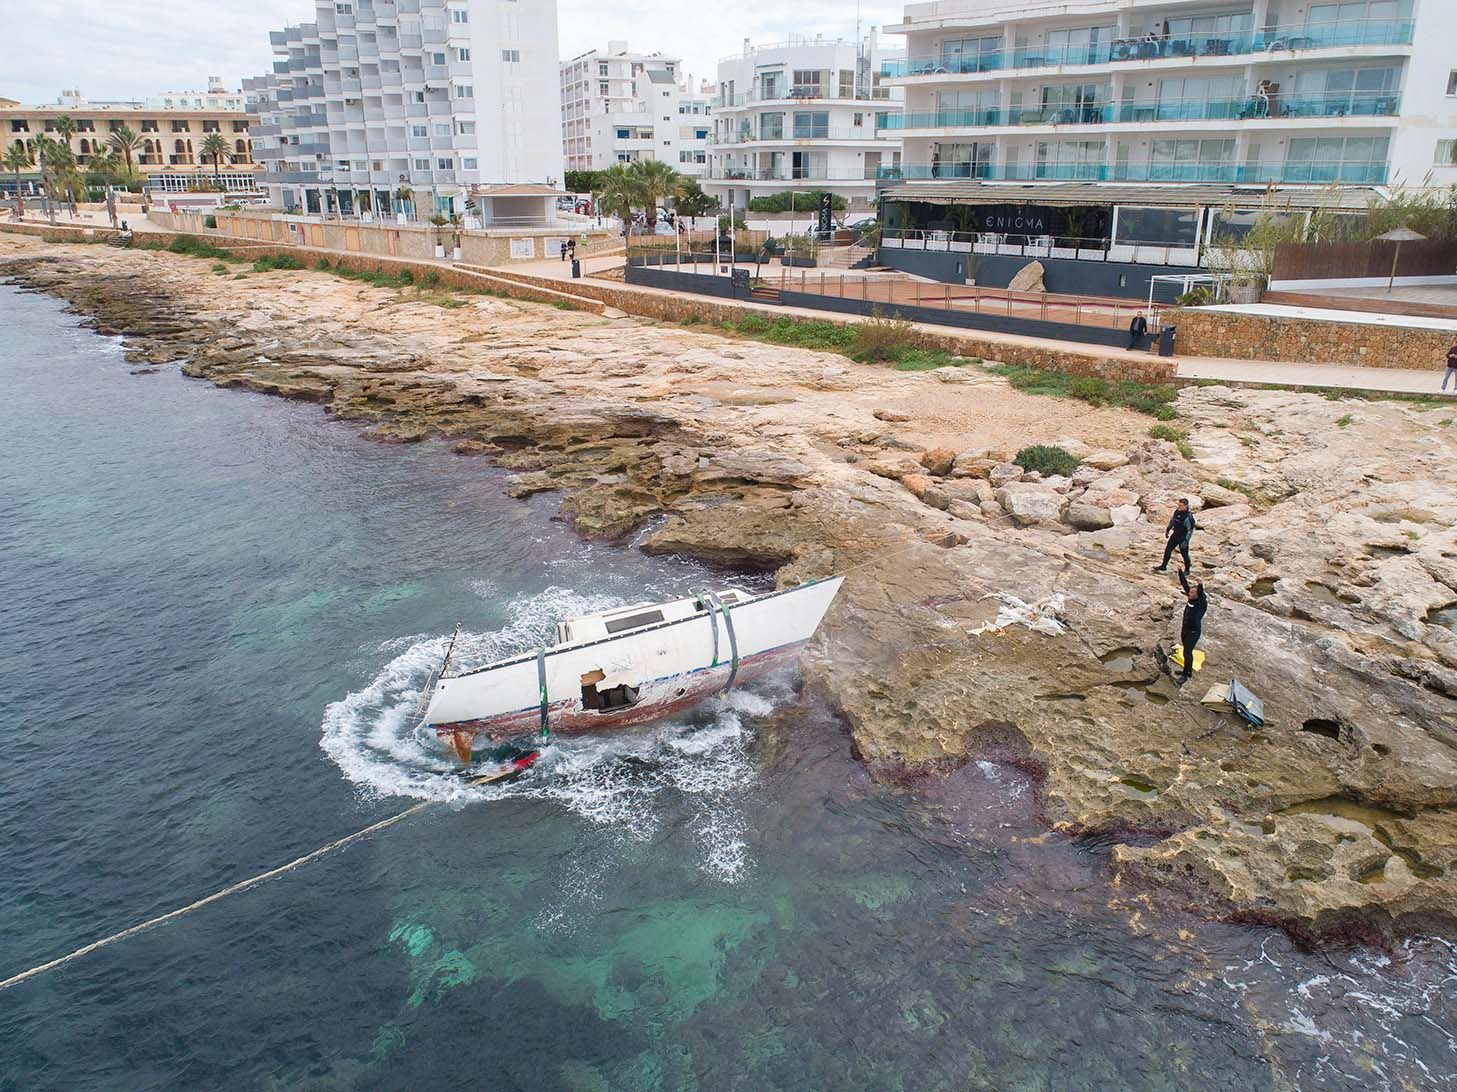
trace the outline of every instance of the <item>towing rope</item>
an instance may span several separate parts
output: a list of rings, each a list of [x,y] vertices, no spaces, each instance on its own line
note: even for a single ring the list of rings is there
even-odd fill
[[[731,670],[720,693],[728,691],[734,683],[739,667],[740,660],[734,627],[728,606],[711,590],[704,593],[712,607],[722,614],[730,643],[731,657]],[[714,664],[717,665],[717,651],[718,629],[716,619],[713,625],[715,648]]]
[[[711,626],[712,642],[712,657],[711,668],[716,668],[719,663],[719,634],[717,620],[714,616],[713,593],[705,591],[699,591],[695,593],[695,598],[701,609],[705,611]]]
[[[540,736],[545,741],[549,736],[549,709],[546,674],[546,651],[544,647],[538,650],[537,657],[537,672],[539,689],[540,709]]]

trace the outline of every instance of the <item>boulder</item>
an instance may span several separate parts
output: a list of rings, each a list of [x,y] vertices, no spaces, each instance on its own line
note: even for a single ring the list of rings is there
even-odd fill
[[[926,451],[921,455],[920,462],[931,474],[944,477],[950,473],[956,458],[956,453],[949,448],[941,447],[935,447]]]
[[[1121,527],[1136,522],[1142,514],[1142,510],[1135,504],[1115,507],[1108,511],[1114,527]]]
[[[1091,487],[1100,477],[1101,472],[1094,467],[1085,464],[1078,467],[1073,473],[1071,480],[1074,486]]]
[[[986,458],[967,459],[959,456],[953,465],[951,476],[955,478],[967,478],[988,479],[994,467],[998,465],[999,461]]]
[[[1083,457],[1083,462],[1087,465],[1103,471],[1109,471],[1127,465],[1130,461],[1127,455],[1121,452],[1110,450],[1098,450]]]
[[[1065,497],[1039,485],[1011,484],[996,490],[995,499],[1018,526],[1045,525],[1057,525],[1068,502]]]
[[[967,520],[978,520],[984,518],[984,511],[980,504],[959,500],[952,500],[947,510],[950,515],[958,519]]]
[[[909,415],[884,409],[878,409],[873,412],[873,416],[877,419],[885,422],[894,423],[903,423],[912,420]]]
[[[909,473],[902,476],[900,480],[904,487],[918,499],[924,499],[926,492],[936,483],[927,475],[916,473]]]
[[[1064,437],[1053,441],[1053,446],[1060,447],[1075,459],[1085,461],[1087,456],[1091,454],[1092,450],[1089,445],[1075,438],[1069,437]]]
[[[971,372],[955,366],[949,366],[931,370],[929,374],[934,375],[937,380],[948,383],[969,383],[974,381],[975,377]]]
[[[1243,494],[1214,483],[1204,483],[1199,490],[1199,495],[1205,506],[1212,508],[1224,507],[1245,504],[1248,498]]]
[[[1013,463],[1008,462],[996,464],[989,473],[988,477],[993,487],[998,489],[1010,483],[1021,481],[1025,473],[1021,467]]]
[[[863,468],[874,475],[898,481],[907,474],[919,473],[921,468],[918,463],[908,459],[899,460],[876,460],[865,463]]]
[[[978,504],[985,501],[994,499],[994,489],[988,481],[973,478],[951,479],[937,484],[953,499]]]
[[[921,493],[920,498],[925,504],[943,511],[949,509],[953,497],[943,488],[942,483],[933,483]]]
[[[999,517],[1005,514],[1004,510],[994,499],[980,503],[980,508],[984,516],[991,518]]]
[[[1075,502],[1068,507],[1066,517],[1068,523],[1079,530],[1094,531],[1105,529],[1114,526],[1110,509],[1079,502]]]
[[[1008,285],[1008,290],[1014,292],[1026,292],[1033,293],[1045,291],[1045,269],[1041,262],[1033,260],[1015,274]]]
[[[1080,499],[1083,503],[1108,509],[1124,506],[1139,506],[1139,495],[1131,491],[1117,488],[1101,490],[1088,489]]]

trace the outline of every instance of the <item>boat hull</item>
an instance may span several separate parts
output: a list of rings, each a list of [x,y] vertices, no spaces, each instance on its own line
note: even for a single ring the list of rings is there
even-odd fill
[[[762,596],[731,609],[727,620],[719,610],[584,644],[559,646],[442,680],[433,693],[423,721],[460,755],[481,740],[499,741],[541,732],[543,727],[542,674],[545,678],[547,728],[551,733],[573,734],[627,729],[680,713],[733,685],[737,686],[795,661],[839,590],[840,578]],[[585,698],[590,679],[627,682],[638,695],[634,704],[608,709],[590,708]]]

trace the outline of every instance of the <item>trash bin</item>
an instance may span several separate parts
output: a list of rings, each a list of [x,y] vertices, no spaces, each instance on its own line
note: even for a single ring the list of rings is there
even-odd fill
[[[581,265],[579,259],[573,258],[571,261],[571,274],[572,278],[577,279],[581,277]]]
[[[1158,352],[1161,357],[1169,357],[1173,355],[1176,335],[1176,325],[1170,324],[1162,327],[1158,336]]]

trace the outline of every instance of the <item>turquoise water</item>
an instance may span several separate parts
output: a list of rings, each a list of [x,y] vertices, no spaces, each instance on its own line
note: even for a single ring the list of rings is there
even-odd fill
[[[507,788],[467,790],[408,722],[416,691],[457,619],[466,622],[468,659],[531,645],[563,611],[667,594],[724,575],[624,548],[585,545],[552,519],[553,500],[507,501],[499,473],[436,445],[378,447],[307,407],[160,374],[131,376],[115,342],[79,329],[54,300],[0,287],[5,458],[0,461],[0,733],[0,978],[289,859],[425,798],[436,807],[332,856],[0,994],[0,1089],[1097,1089],[1457,1088],[1457,958],[1447,941],[1423,938],[1391,950],[1303,951],[1277,931],[1206,923],[1168,908],[1112,909],[1104,845],[1047,835],[1034,818],[1034,790],[1016,770],[984,763],[910,785],[875,785],[852,760],[845,728],[779,677],[651,731],[553,744],[532,776]]]

